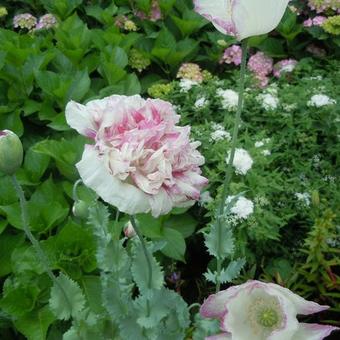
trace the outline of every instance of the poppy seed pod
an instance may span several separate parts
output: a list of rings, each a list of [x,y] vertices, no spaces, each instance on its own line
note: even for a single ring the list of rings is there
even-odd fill
[[[18,136],[13,132],[9,130],[0,130],[0,171],[8,175],[13,175],[20,167],[22,163],[23,159],[23,149],[22,144]]]
[[[208,20],[212,22],[216,29],[225,34],[234,36],[240,41],[248,37],[265,34],[277,27],[283,16],[288,4],[289,0],[194,0],[195,8],[196,11]]]

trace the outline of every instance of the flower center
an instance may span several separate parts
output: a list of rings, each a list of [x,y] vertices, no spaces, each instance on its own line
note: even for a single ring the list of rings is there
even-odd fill
[[[278,329],[282,325],[283,319],[283,313],[278,300],[276,297],[267,296],[269,297],[259,297],[254,300],[248,309],[248,313],[251,326],[255,334],[261,334],[264,336],[268,336],[273,330]]]
[[[265,308],[259,313],[257,322],[264,327],[272,328],[273,326],[277,325],[277,324],[279,320],[279,316],[276,310],[274,310],[269,308]]]

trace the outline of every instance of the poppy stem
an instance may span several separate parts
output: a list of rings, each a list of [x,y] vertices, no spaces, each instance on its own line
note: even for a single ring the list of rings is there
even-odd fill
[[[138,224],[135,219],[134,216],[130,215],[130,220],[133,227],[141,243],[142,249],[147,263],[148,271],[148,276],[147,285],[148,289],[152,290],[152,270],[151,259],[150,254],[146,246],[146,243],[139,227]],[[149,301],[147,301],[147,313],[149,316],[150,310]]]
[[[245,80],[246,69],[247,53],[247,41],[246,39],[242,41],[242,59],[240,73],[238,93],[238,105],[236,113],[234,122],[234,126],[231,144],[231,148],[230,155],[227,166],[225,176],[221,198],[216,217],[217,221],[218,245],[217,253],[220,254],[223,240],[222,239],[223,217],[225,202],[228,192],[233,173],[233,169],[232,169],[235,153],[236,148],[239,129],[241,121],[241,115],[243,107],[244,98]],[[219,292],[221,286],[220,277],[223,258],[221,256],[217,258],[217,267],[216,288],[216,292]]]

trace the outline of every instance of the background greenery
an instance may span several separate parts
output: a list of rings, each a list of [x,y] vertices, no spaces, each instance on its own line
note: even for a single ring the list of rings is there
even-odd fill
[[[180,107],[181,125],[190,124],[196,138],[202,141],[201,149],[207,160],[204,171],[210,182],[211,195],[216,196],[223,177],[228,141],[210,143],[211,122],[221,123],[225,114],[230,131],[233,113],[221,109],[221,103],[216,94],[216,88],[236,88],[237,74],[233,68],[218,64],[225,47],[236,41],[215,31],[208,22],[193,11],[191,1],[160,0],[163,20],[142,20],[135,16],[137,9],[148,13],[151,4],[149,0],[129,1],[63,1],[38,0],[34,1],[4,1],[8,14],[0,19],[0,129],[11,129],[21,137],[26,151],[24,165],[17,175],[29,201],[30,223],[32,230],[51,260],[53,270],[65,272],[84,289],[95,289],[100,267],[96,258],[96,239],[86,223],[72,216],[72,187],[78,176],[74,165],[80,158],[85,140],[70,130],[65,121],[64,108],[70,99],[82,102],[112,94],[146,94],[151,84],[172,82],[180,65],[186,61],[196,62],[218,76],[187,92],[181,92],[177,81],[170,84],[171,91],[162,97]],[[247,258],[247,264],[235,283],[251,278],[258,278],[283,284],[301,295],[332,307],[331,313],[322,314],[322,320],[334,323],[340,310],[339,295],[339,220],[335,215],[339,207],[339,104],[318,109],[308,107],[307,102],[314,93],[325,93],[340,103],[339,38],[320,29],[304,29],[302,23],[308,12],[299,17],[289,10],[276,32],[249,40],[252,51],[260,50],[275,58],[293,57],[301,60],[293,75],[282,78],[278,83],[279,108],[265,113],[256,97],[261,91],[253,87],[250,79],[239,145],[248,150],[254,159],[254,167],[245,178],[235,177],[232,186],[233,194],[244,190],[250,198],[265,197],[269,203],[265,206],[256,205],[254,217],[235,227],[235,242],[238,255]],[[57,321],[46,307],[51,284],[22,231],[19,206],[9,178],[0,174],[0,284],[2,291],[0,302],[0,337],[6,339],[45,339],[50,324],[49,339],[57,339],[67,323]],[[155,241],[165,240],[167,245],[155,254],[163,266],[168,286],[178,291],[188,303],[201,302],[213,289],[202,277],[206,269],[215,267],[205,249],[201,231],[209,224],[214,207],[213,203],[207,206],[196,206],[189,211],[177,211],[156,221],[145,215],[139,217],[144,235]],[[59,24],[55,29],[31,32],[12,28],[13,15],[26,12],[39,16],[48,12],[56,14]],[[115,18],[126,15],[136,24],[137,31],[131,32],[115,26]],[[254,142],[270,137],[271,156],[265,157],[254,146]],[[328,56],[312,59],[305,47],[312,43],[325,50]],[[309,192],[313,203],[308,207],[297,204],[295,192]],[[149,61],[146,69],[139,73],[132,55],[137,50],[142,61]],[[89,203],[96,197],[88,189],[79,187],[79,197]],[[209,105],[201,109],[194,109],[194,102],[202,95],[209,99]],[[181,275],[180,279],[173,280],[173,272]],[[40,323],[40,329],[29,326]],[[119,227],[126,221],[121,216]],[[312,159],[321,159],[317,166]],[[222,47],[218,40],[225,40]]]

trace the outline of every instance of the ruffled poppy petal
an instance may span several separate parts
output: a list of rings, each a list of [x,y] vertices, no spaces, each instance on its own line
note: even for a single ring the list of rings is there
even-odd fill
[[[81,161],[76,165],[84,184],[92,189],[105,201],[117,207],[120,211],[128,214],[145,213],[149,212],[151,208],[149,201],[149,196],[133,185],[121,181],[110,174],[103,161],[99,156],[94,146],[86,145]]]
[[[208,20],[213,23],[213,24],[220,32],[224,34],[233,35],[236,33],[234,24],[232,20],[232,1],[228,0],[218,0],[214,1],[208,0],[194,0],[195,10],[197,12]]]
[[[316,324],[312,324],[300,323],[299,328],[297,332],[294,336],[294,340],[321,340],[330,335],[333,331],[338,330],[340,329],[338,328],[333,326]]]

